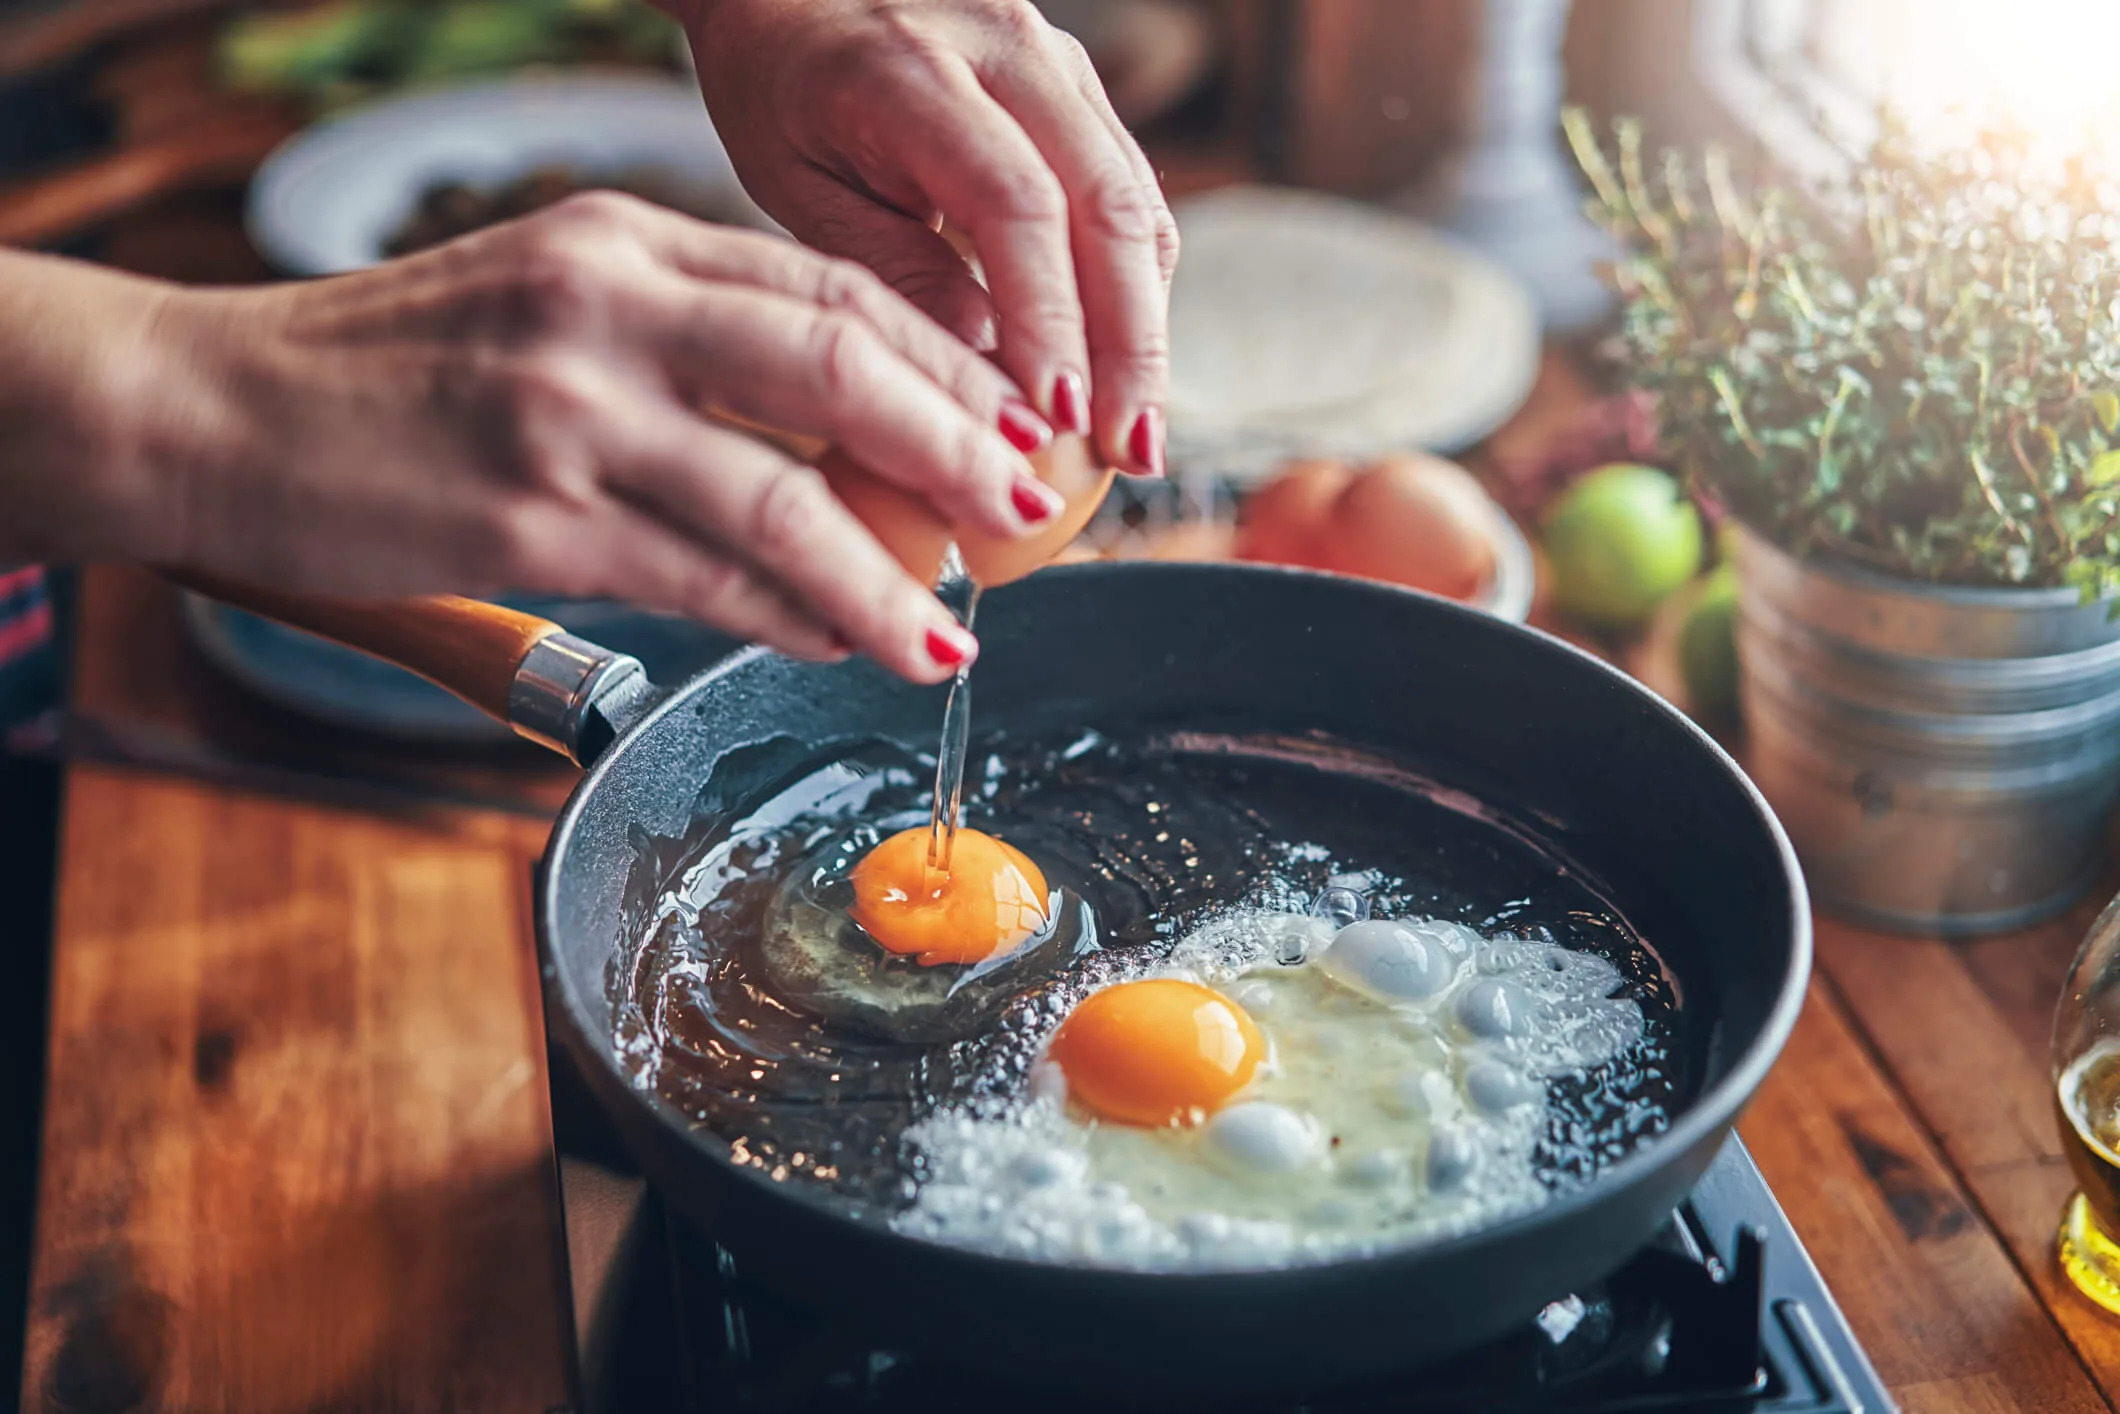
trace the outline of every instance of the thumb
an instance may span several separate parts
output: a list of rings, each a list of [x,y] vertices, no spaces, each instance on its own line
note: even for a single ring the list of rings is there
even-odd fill
[[[964,255],[936,230],[848,186],[828,174],[813,170],[791,186],[784,223],[797,238],[820,251],[859,262],[952,334],[977,351],[990,352],[998,346],[998,323],[991,299]]]

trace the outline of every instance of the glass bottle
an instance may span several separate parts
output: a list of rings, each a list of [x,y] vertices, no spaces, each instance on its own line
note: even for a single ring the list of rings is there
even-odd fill
[[[2120,1314],[2120,897],[2097,918],[2077,954],[2056,1011],[2052,1048],[2055,1110],[2061,1141],[2079,1186],[2064,1210],[2059,1237],[2059,1258],[2065,1274],[2087,1297]]]

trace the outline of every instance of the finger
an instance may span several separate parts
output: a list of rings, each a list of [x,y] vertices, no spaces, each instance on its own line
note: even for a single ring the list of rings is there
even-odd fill
[[[653,295],[633,318],[691,394],[752,421],[819,436],[847,450],[882,477],[928,498],[950,523],[1009,537],[1020,537],[1060,514],[1065,502],[1037,477],[1022,453],[1001,432],[1002,417],[983,423],[908,360],[870,323],[858,315],[736,285],[701,286],[669,277],[669,288]]]
[[[1137,140],[1119,116],[1087,52],[1072,36],[1056,29],[1055,33],[1063,44],[1063,60],[1074,74],[1077,90],[1116,141],[1141,187],[1155,195],[1157,263],[1167,291],[1174,276],[1180,253],[1180,232],[1165,195],[1162,182]]]
[[[1020,124],[985,90],[963,58],[922,48],[889,61],[906,68],[890,89],[898,135],[892,155],[950,223],[967,234],[977,250],[998,319],[1000,360],[1055,428],[1087,434],[1090,430],[1087,340],[1071,248],[1066,191]]]
[[[517,521],[519,534],[527,520],[535,537],[541,524],[555,551],[576,568],[567,576],[566,592],[618,599],[642,608],[681,614],[714,626],[744,641],[759,643],[796,658],[821,662],[844,660],[851,648],[839,635],[792,602],[734,556],[672,532],[663,522],[609,496],[585,512],[551,505]]]
[[[808,246],[860,263],[970,349],[985,354],[998,348],[998,326],[992,300],[964,257],[932,227],[878,201],[821,169],[807,168],[789,179],[793,233]]]
[[[902,356],[992,428],[1020,428],[1015,444],[1029,451],[1049,440],[1051,430],[1024,403],[1014,381],[868,266],[824,255],[793,242],[761,233],[726,231],[663,210],[640,214],[640,235],[658,260],[695,279],[757,286],[828,309],[843,310],[865,320]],[[869,250],[883,253],[894,271],[969,323],[990,317],[990,304],[961,257],[934,230],[858,195],[824,173],[816,173],[815,183],[841,197],[820,212],[805,198],[804,209],[820,232],[847,240],[856,222]]]
[[[1051,30],[1047,48],[1052,62],[996,64],[981,77],[1035,143],[1066,191],[1071,243],[1086,323],[1096,441],[1111,464],[1138,474],[1160,474],[1163,467],[1163,407],[1167,399],[1169,357],[1168,290],[1159,256],[1159,229],[1171,220],[1158,187],[1144,181],[1128,155],[1135,145],[1122,128],[1117,139],[1084,95],[1067,51],[1073,39]]]
[[[847,641],[891,670],[915,682],[943,681],[976,654],[976,643],[934,595],[916,582],[828,489],[818,472],[751,438],[691,421],[672,408],[666,415],[635,420],[640,440],[608,462],[610,477],[684,526],[740,551],[742,558],[806,614],[838,631]]]

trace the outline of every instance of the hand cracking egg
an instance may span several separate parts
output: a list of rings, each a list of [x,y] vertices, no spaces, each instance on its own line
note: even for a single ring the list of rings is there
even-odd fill
[[[1193,932],[1148,974],[1106,985],[1078,1001],[1049,1036],[1026,1096],[997,1110],[939,1112],[908,1131],[926,1176],[896,1226],[921,1236],[1041,1259],[1163,1268],[1269,1265],[1370,1251],[1476,1226],[1545,1201],[1535,1155],[1548,1127],[1548,1078],[1604,1064],[1643,1038],[1643,1017],[1634,1002],[1613,996],[1621,978],[1602,958],[1506,936],[1492,939],[1444,919],[1358,919],[1334,930],[1311,915],[1257,912],[1232,913]],[[1026,1184],[1020,1174],[1074,1173],[1075,1182]]]

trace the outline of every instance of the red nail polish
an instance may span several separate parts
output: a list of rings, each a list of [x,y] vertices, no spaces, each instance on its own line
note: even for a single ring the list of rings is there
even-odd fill
[[[1161,477],[1164,473],[1164,437],[1160,409],[1150,408],[1143,411],[1134,422],[1129,438],[1128,446],[1129,454],[1146,475]]]
[[[1052,396],[1054,422],[1059,429],[1080,435],[1089,432],[1087,393],[1080,375],[1067,371],[1056,378]]]
[[[925,647],[930,658],[940,666],[951,669],[959,668],[971,660],[972,654],[967,634],[955,633],[938,628],[930,628],[925,635]]]
[[[1012,504],[1025,521],[1035,524],[1044,522],[1058,512],[1050,494],[1044,491],[1041,485],[1027,480],[1018,480],[1011,488]]]
[[[1016,450],[1026,453],[1034,452],[1049,444],[1053,431],[1034,410],[1022,402],[1011,400],[1003,404],[998,419],[999,430]]]

